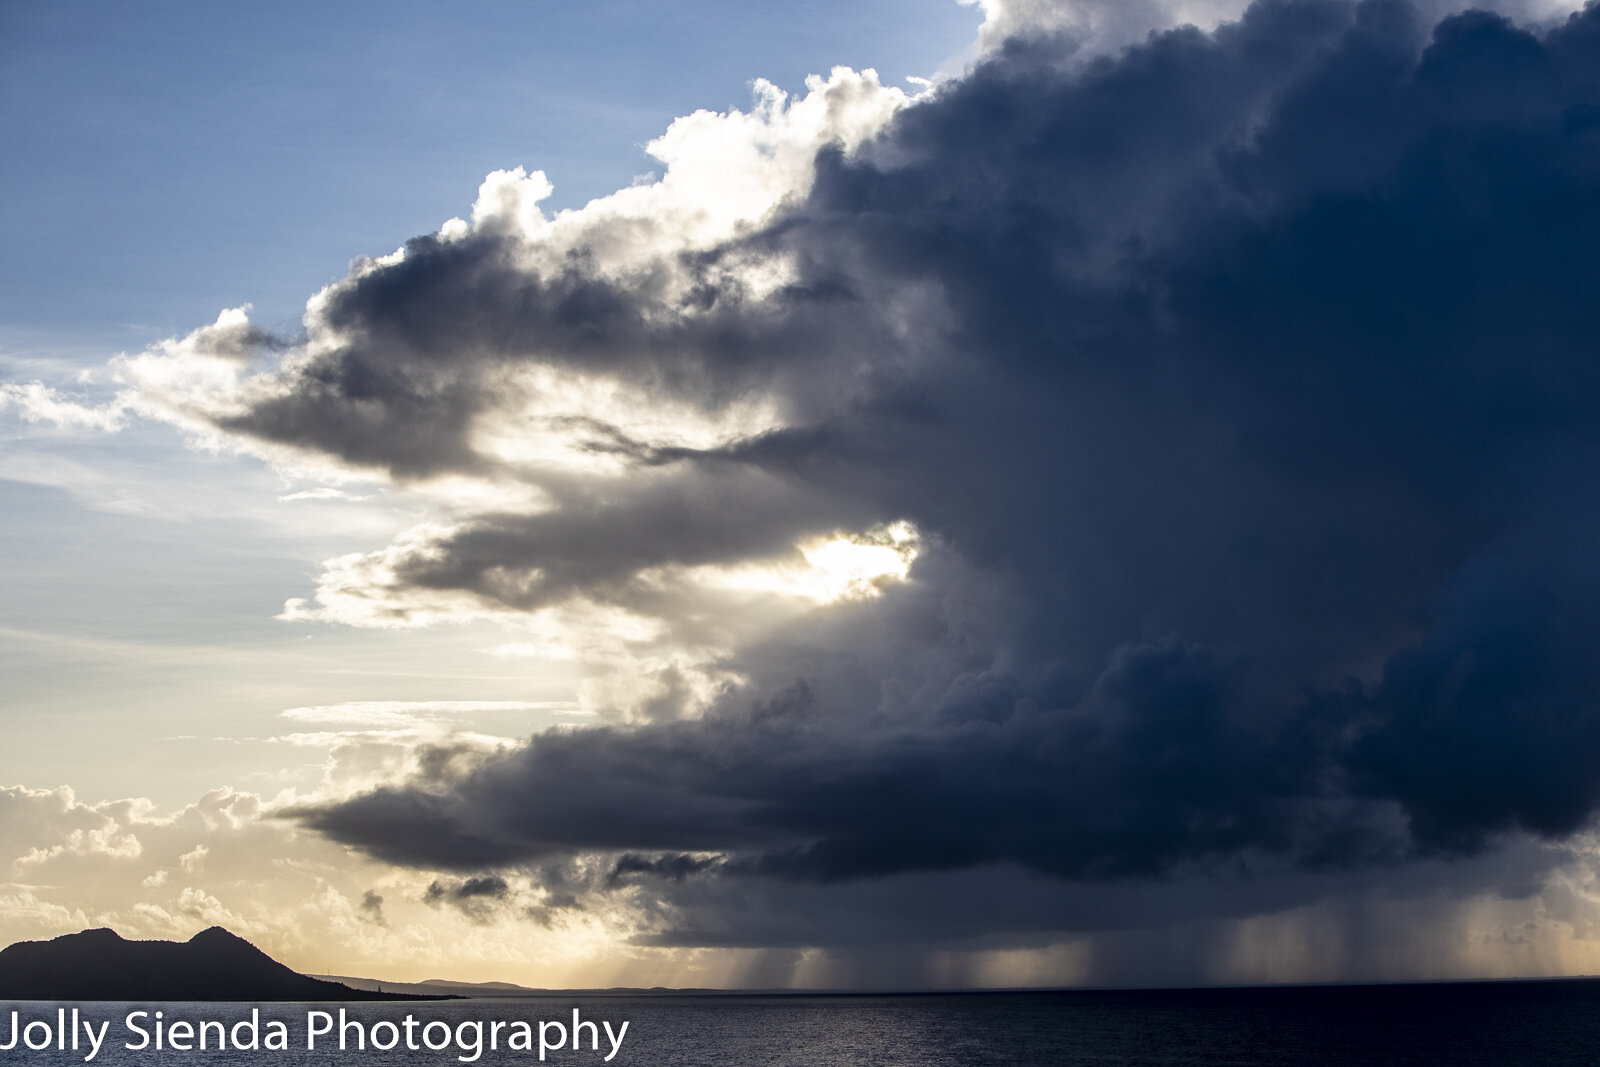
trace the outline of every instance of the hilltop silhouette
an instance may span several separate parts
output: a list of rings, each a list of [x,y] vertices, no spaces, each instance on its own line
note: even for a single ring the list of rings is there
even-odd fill
[[[43,941],[20,941],[0,951],[0,1000],[240,1001],[347,1001],[449,999],[453,997],[377,992],[304,976],[281,964],[244,939],[217,925],[197,933],[186,942],[126,940],[111,929],[96,928]]]

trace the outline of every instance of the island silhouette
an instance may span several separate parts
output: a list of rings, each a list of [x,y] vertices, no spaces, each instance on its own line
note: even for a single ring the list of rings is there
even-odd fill
[[[123,1001],[346,1001],[458,999],[452,996],[361,989],[297,973],[247,941],[218,925],[195,934],[188,942],[127,940],[108,928],[91,929],[42,941],[22,941],[0,950],[0,1000]]]

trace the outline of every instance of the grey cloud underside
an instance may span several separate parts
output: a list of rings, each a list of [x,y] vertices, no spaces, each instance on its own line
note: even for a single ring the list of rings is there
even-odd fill
[[[433,907],[449,905],[474,921],[485,922],[492,918],[500,906],[512,893],[511,887],[505,879],[495,875],[468,878],[451,885],[436,879],[430,883],[422,898],[423,902]]]
[[[230,432],[324,452],[356,466],[383,469],[402,479],[490,471],[495,465],[473,449],[472,418],[494,402],[506,370],[530,364],[617,378],[713,411],[757,391],[776,392],[799,419],[832,402],[846,381],[869,395],[874,377],[893,371],[862,359],[895,343],[869,315],[837,316],[837,306],[859,303],[861,295],[828,283],[802,282],[756,301],[738,276],[719,268],[717,254],[679,256],[672,271],[688,277],[687,288],[651,280],[665,265],[635,270],[621,279],[591,273],[576,254],[560,271],[542,273],[524,266],[513,239],[492,231],[453,241],[423,236],[407,243],[404,261],[368,273],[333,294],[325,322],[348,340],[296,371],[291,389],[221,423]],[[647,462],[669,462],[694,453],[653,447],[597,420],[591,426],[594,450],[619,453]]]
[[[614,877],[672,884],[745,876],[828,882],[999,864],[1078,881],[1254,865],[1324,870],[1478,852],[1508,832],[1562,838],[1587,825],[1600,798],[1600,341],[1600,10],[1592,7],[1540,38],[1482,13],[1425,26],[1402,4],[1264,3],[1214,35],[1179,29],[1083,69],[1065,66],[1062,41],[1018,39],[853,155],[823,151],[813,192],[761,232],[698,261],[697,270],[760,247],[793,255],[801,281],[770,299],[709,279],[693,307],[662,310],[653,291],[591,277],[578,260],[557,280],[518,273],[488,237],[460,248],[417,242],[408,260],[357,282],[336,310],[358,341],[235,428],[415,474],[477,463],[460,433],[501,362],[523,359],[605,370],[713,410],[753,389],[778,395],[786,428],[710,450],[639,455],[637,464],[675,472],[632,495],[531,517],[485,518],[412,581],[497,596],[479,577],[497,561],[542,568],[562,590],[620,579],[646,565],[759,555],[823,527],[910,518],[928,538],[910,581],[871,603],[834,606],[738,656],[751,682],[699,720],[543,734],[521,749],[299,815],[308,825],[395,862],[469,870],[594,850],[636,854]],[[936,291],[941,314],[915,331],[885,319],[897,293]],[[769,488],[749,509],[713,490],[743,480]]]
[[[569,492],[560,511],[532,516],[511,514],[484,515],[438,542],[443,552],[412,556],[401,564],[399,579],[414,588],[467,590],[505,607],[529,610],[582,593],[598,600],[613,600],[647,608],[652,593],[631,581],[638,572],[668,565],[691,566],[793,554],[794,538],[882,522],[877,509],[864,502],[840,500],[812,493],[749,466],[723,464],[721,469],[693,469],[674,473],[619,498]]]

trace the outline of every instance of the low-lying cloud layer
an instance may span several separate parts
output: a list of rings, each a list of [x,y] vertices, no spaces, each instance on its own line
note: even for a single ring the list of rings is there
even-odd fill
[[[929,872],[927,894],[979,868],[1041,900],[1063,883],[1275,876],[1292,906],[1360,873],[1477,854],[1513,838],[1566,841],[1589,825],[1600,799],[1600,377],[1592,307],[1600,282],[1600,7],[1535,32],[1481,11],[1433,19],[1401,2],[1257,2],[1236,23],[1161,32],[1118,54],[1086,60],[1070,32],[1023,23],[965,75],[914,99],[842,70],[793,103],[768,89],[756,114],[684,118],[658,146],[667,177],[553,219],[539,213],[543,175],[492,176],[473,216],[356,270],[312,301],[305,335],[277,357],[242,314],[121,365],[125,409],[169,419],[285,465],[406,484],[451,501],[449,513],[378,551],[330,561],[315,596],[290,603],[287,617],[384,627],[489,617],[560,644],[591,667],[584,703],[611,723],[545,733],[514,749],[458,760],[362,794],[297,810],[304,824],[391,862],[460,873],[433,896],[479,917],[505,893],[493,869],[556,872],[575,855],[613,856],[584,892],[646,886],[663,909],[651,937],[696,944],[695,904],[737,886],[732,942],[781,942],[769,920],[798,886],[856,901],[875,880]],[[1511,893],[1555,860],[1524,848],[1518,872],[1461,865]],[[910,905],[929,936],[977,934],[938,906]],[[1072,928],[1071,913],[1020,908],[1014,929]],[[843,584],[820,581],[825,559],[877,551]]]

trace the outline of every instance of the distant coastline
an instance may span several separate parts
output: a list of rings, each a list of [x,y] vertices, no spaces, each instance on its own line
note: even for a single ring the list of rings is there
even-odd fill
[[[1475,990],[1493,992],[1505,987],[1571,987],[1600,993],[1600,975],[1530,976],[1525,977],[1179,986],[1051,986],[916,988],[859,988],[579,987],[541,988],[502,982],[470,982],[436,978],[411,983],[335,974],[317,974],[309,976],[363,990],[414,993],[422,997],[447,993],[463,999],[494,998],[683,997],[760,998],[780,997],[813,998],[1044,996],[1159,998],[1324,997],[1351,999],[1388,996],[1402,997],[1473,996]]]
[[[108,928],[91,929],[45,941],[23,941],[0,950],[0,1000],[77,1002],[114,1001],[137,1003],[194,1001],[235,1003],[407,1001],[595,997],[738,997],[945,996],[1045,994],[1151,998],[1226,998],[1264,996],[1273,999],[1359,1000],[1370,995],[1405,998],[1468,997],[1507,987],[1560,987],[1600,992],[1600,979],[1586,976],[1519,979],[1164,988],[852,989],[750,989],[650,987],[536,988],[505,982],[471,982],[434,978],[412,983],[343,975],[298,973],[223,927],[210,927],[184,942],[127,940]]]
[[[170,1001],[297,1002],[458,999],[449,992],[380,992],[302,975],[274,959],[248,941],[221,927],[210,927],[184,942],[126,940],[111,929],[96,928],[43,941],[17,942],[0,951],[0,999],[22,1001]]]
[[[470,982],[445,979],[430,979],[410,983],[334,974],[315,974],[308,977],[366,991],[400,992],[421,997],[436,997],[442,994],[466,998],[498,998],[594,996],[721,996],[795,994],[816,994],[828,991],[773,989],[676,988],[671,987],[539,988],[504,982]]]

